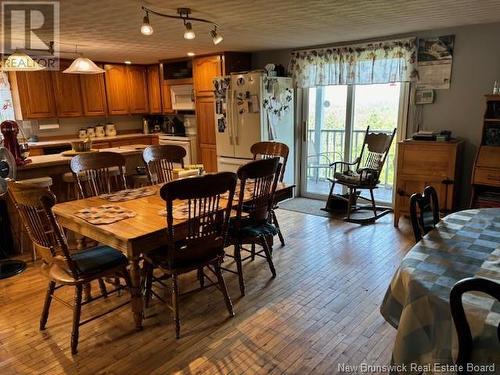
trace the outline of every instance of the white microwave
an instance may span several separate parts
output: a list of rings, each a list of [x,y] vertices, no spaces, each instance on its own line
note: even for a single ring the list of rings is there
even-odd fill
[[[195,110],[195,100],[194,96],[193,85],[189,84],[183,85],[173,85],[170,87],[172,106],[173,110]]]

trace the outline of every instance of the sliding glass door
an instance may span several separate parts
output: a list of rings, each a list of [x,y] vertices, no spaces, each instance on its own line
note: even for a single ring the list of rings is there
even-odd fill
[[[372,130],[389,133],[398,126],[398,121],[402,103],[401,87],[400,83],[390,84],[335,86],[328,86],[306,89],[304,95],[304,111],[306,115],[306,133],[303,138],[302,179],[302,195],[315,198],[326,198],[330,188],[330,183],[328,179],[332,177],[332,172],[329,166],[333,161],[353,161],[360,153],[367,126]],[[394,141],[381,176],[381,182],[375,194],[376,200],[383,202],[391,202],[394,179],[395,161],[394,155],[395,147]],[[340,185],[334,190],[339,193],[343,191]]]

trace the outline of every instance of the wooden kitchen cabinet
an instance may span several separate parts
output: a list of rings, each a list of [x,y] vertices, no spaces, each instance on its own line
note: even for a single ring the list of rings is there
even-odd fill
[[[128,89],[127,80],[127,70],[125,65],[113,64],[106,64],[104,67],[105,71],[106,97],[107,97],[108,111],[109,115],[124,115],[129,114]]]
[[[437,193],[441,213],[446,214],[456,210],[458,206],[461,158],[464,142],[460,140],[454,140],[447,142],[405,140],[398,143],[397,160],[396,192],[394,210],[394,226],[398,226],[400,215],[409,215],[409,198],[414,193],[423,191],[426,186],[433,186]]]
[[[80,79],[80,74],[71,74],[63,73],[64,70],[70,66],[71,62],[64,60],[60,60],[60,71],[53,71],[54,94],[55,100],[57,117],[81,117],[83,114],[83,109]]]
[[[168,114],[175,113],[175,111],[172,106],[172,104],[170,88],[169,84],[165,81],[163,81],[162,86],[162,111],[164,114]]]
[[[214,55],[216,56],[201,57],[193,60],[193,79],[195,94],[197,96],[213,96],[214,89],[213,86],[213,80],[214,78],[223,74],[221,59],[221,55]]]
[[[126,67],[128,80],[128,91],[129,113],[132,114],[143,114],[149,112],[148,96],[147,75],[146,66],[138,66],[130,65]]]
[[[217,160],[216,145],[200,145],[201,160],[203,161],[203,165],[205,170],[208,172],[217,172]]]
[[[215,108],[214,99],[210,97],[199,97],[196,101],[197,122],[199,125],[199,132],[198,136],[200,145],[207,144],[216,145],[215,122]]]
[[[149,106],[149,112],[153,114],[157,114],[162,113],[162,95],[161,90],[159,65],[151,65],[147,67],[148,96]]]
[[[55,118],[57,116],[53,85],[52,72],[44,70],[45,71],[21,72],[16,72],[13,76],[16,82],[19,95],[20,104],[23,118],[27,120],[32,119]]]
[[[107,111],[106,94],[105,90],[104,75],[102,74],[82,74],[80,77],[80,83],[82,96],[83,110],[83,116],[102,116],[106,115]]]

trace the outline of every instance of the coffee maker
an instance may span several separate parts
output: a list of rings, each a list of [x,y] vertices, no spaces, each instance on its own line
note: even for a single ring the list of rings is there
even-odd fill
[[[10,151],[14,158],[17,166],[22,166],[31,163],[31,159],[28,159],[29,149],[27,143],[20,144],[18,139],[19,129],[20,131],[18,124],[14,121],[10,120],[6,120],[0,124],[0,130],[3,136],[4,147]]]

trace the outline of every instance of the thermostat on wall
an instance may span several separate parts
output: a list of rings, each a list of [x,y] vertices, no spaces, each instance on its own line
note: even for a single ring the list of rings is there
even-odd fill
[[[426,89],[422,90],[417,90],[415,94],[415,104],[419,105],[426,104],[432,104],[434,101],[434,90],[430,89]]]

